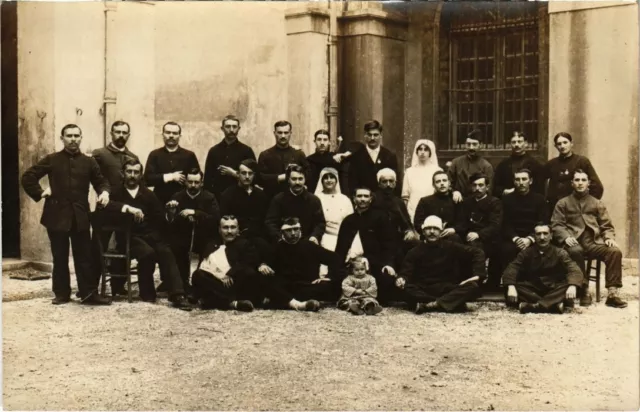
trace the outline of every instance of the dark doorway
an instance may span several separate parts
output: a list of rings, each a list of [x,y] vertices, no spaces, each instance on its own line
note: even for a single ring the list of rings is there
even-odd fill
[[[17,2],[4,2],[0,4],[1,44],[1,81],[2,87],[1,94],[2,138],[1,143],[2,157],[2,257],[20,257],[20,216],[19,187],[18,142],[18,118],[17,53]]]

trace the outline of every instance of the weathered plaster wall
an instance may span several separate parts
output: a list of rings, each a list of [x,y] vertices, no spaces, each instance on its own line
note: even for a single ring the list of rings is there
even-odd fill
[[[590,158],[605,187],[604,199],[612,217],[620,244],[626,257],[638,257],[638,236],[637,232],[638,222],[637,208],[638,196],[638,132],[637,125],[638,103],[638,5],[629,3],[605,7],[568,11],[550,6],[550,58],[549,157],[557,156],[552,138],[558,131],[567,131],[574,137],[575,151]]]
[[[208,149],[223,138],[219,123],[226,114],[235,114],[241,121],[240,139],[254,148],[256,154],[274,144],[273,123],[288,116],[287,49],[285,25],[285,4],[276,2],[254,3],[199,2],[183,3],[159,2],[156,6],[156,73],[156,86],[154,147],[161,147],[161,128],[166,121],[175,120],[183,126],[182,145],[196,153],[203,167]],[[293,123],[293,143],[299,145],[308,136],[302,136]]]

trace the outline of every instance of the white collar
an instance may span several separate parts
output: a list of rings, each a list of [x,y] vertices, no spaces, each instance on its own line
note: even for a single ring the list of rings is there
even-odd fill
[[[171,149],[165,146],[165,148],[168,152],[172,153],[177,151],[178,150],[180,146],[179,145],[177,146],[173,149]]]
[[[139,191],[140,186],[139,186],[134,189],[132,189],[126,188],[126,189],[132,197],[133,198],[135,199]]]
[[[121,149],[116,146],[112,143],[110,143],[109,146],[113,149],[120,152],[125,152],[126,148],[126,146]]]
[[[367,145],[366,144],[366,149],[373,161],[376,162],[377,158],[378,158],[381,146],[381,145],[376,148],[377,149],[372,149]]]
[[[187,195],[192,199],[194,199],[199,196],[202,191],[201,189],[197,194],[192,196],[188,191],[186,191]]]
[[[485,194],[482,198],[478,199],[476,197],[475,201],[476,199],[476,202],[478,202],[486,198],[487,198],[488,194],[485,193]]]

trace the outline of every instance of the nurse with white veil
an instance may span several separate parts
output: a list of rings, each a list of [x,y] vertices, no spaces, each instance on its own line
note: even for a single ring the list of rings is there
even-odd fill
[[[335,168],[326,167],[320,173],[318,183],[315,189],[315,195],[320,199],[326,223],[325,233],[322,237],[321,246],[328,250],[335,251],[340,226],[345,217],[346,217],[354,212],[352,202],[347,196],[342,194],[338,177],[338,172]],[[327,268],[323,265],[321,268],[321,277],[327,273]]]
[[[413,221],[416,209],[420,199],[434,193],[432,179],[434,172],[442,170],[439,166],[435,145],[431,140],[421,139],[416,142],[412,157],[411,167],[406,170],[402,188],[402,197],[406,205],[412,221]]]

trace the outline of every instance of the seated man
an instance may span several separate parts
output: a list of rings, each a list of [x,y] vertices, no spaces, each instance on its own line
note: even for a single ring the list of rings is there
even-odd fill
[[[153,192],[144,186],[139,185],[144,168],[138,159],[129,159],[123,164],[124,186],[115,191],[111,200],[105,208],[106,212],[133,214],[134,223],[132,227],[130,244],[131,256],[138,260],[138,274],[140,293],[140,298],[147,302],[155,302],[156,298],[153,275],[155,269],[156,261],[159,265],[161,275],[168,281],[169,299],[175,307],[184,310],[192,310],[185,297],[185,292],[175,258],[169,246],[162,236],[163,229],[166,224],[163,206]],[[117,244],[124,244],[124,239],[116,237]]]
[[[186,172],[186,188],[174,194],[166,206],[167,210],[166,216],[168,225],[170,245],[178,266],[185,290],[189,294],[191,290],[189,281],[191,269],[190,252],[197,253],[202,259],[205,245],[213,238],[217,238],[215,235],[218,231],[216,226],[220,215],[218,204],[214,195],[203,189],[203,173],[197,168]]]
[[[202,308],[233,309],[243,311],[253,311],[256,300],[261,300],[265,285],[263,277],[259,275],[257,270],[259,259],[257,252],[250,241],[246,238],[238,237],[240,233],[238,219],[232,216],[223,216],[220,221],[219,230],[223,245],[219,246],[211,241],[204,252],[205,257],[201,263],[199,269],[194,272],[192,278],[194,298],[198,299]]]
[[[480,248],[476,248],[444,240],[440,237],[443,227],[442,220],[436,216],[428,216],[422,225],[424,241],[410,251],[405,258],[398,278],[394,284],[404,292],[404,299],[416,313],[439,310],[450,312],[466,309],[466,302],[477,298],[480,294],[480,283],[486,277],[485,260],[484,254]],[[458,269],[458,262],[470,261],[471,265],[461,265]],[[465,272],[466,268],[471,268],[471,272]]]
[[[500,233],[502,221],[502,206],[500,200],[488,194],[489,184],[488,177],[481,173],[473,173],[469,179],[472,192],[472,196],[464,199],[461,212],[455,230],[469,245],[483,250],[486,257],[490,258],[488,272],[487,290],[498,290],[501,276],[498,254],[500,241]]]
[[[443,221],[444,228],[441,235],[444,239],[458,242],[462,242],[461,238],[455,231],[454,227],[457,221],[457,217],[460,211],[460,206],[453,199],[449,175],[443,171],[437,171],[433,174],[432,181],[435,191],[432,195],[421,198],[417,206],[414,221],[414,228],[420,228],[427,216],[435,215]]]
[[[536,312],[551,312],[564,313],[564,299],[571,307],[576,296],[576,288],[580,287],[583,276],[578,266],[571,259],[566,251],[550,244],[551,240],[551,233],[550,226],[545,223],[537,223],[535,227],[535,243],[518,254],[515,260],[508,265],[503,275],[503,282],[507,289],[507,302],[513,304],[521,301],[519,308],[521,313]]]
[[[307,310],[319,310],[318,300],[336,301],[340,284],[344,276],[342,264],[337,254],[326,249],[302,237],[302,231],[299,219],[294,217],[284,218],[281,228],[281,239],[276,246],[271,265],[273,272],[261,266],[260,272],[267,277],[275,271],[275,283],[279,291],[271,296],[276,304],[283,305],[293,299],[310,302]],[[318,276],[321,263],[328,267],[328,273],[325,278]]]
[[[366,187],[356,188],[353,200],[355,212],[347,217],[341,223],[337,240],[336,251],[342,263],[358,255],[363,255],[370,263],[370,273],[376,280],[379,294],[378,298],[382,304],[392,300],[395,291],[394,284],[396,276],[395,265],[395,255],[397,250],[393,230],[386,214],[379,210],[375,210],[371,208],[373,197],[370,189]]]
[[[287,168],[285,175],[288,185],[288,190],[275,195],[268,209],[265,222],[269,238],[273,242],[277,242],[281,239],[280,225],[283,219],[287,217],[297,217],[301,226],[302,233],[302,237],[309,240],[315,244],[319,245],[325,230],[326,223],[320,199],[305,188],[305,175],[302,166],[296,165],[292,165]]]
[[[588,290],[588,276],[585,272],[585,257],[602,259],[606,266],[605,277],[608,296],[605,305],[616,308],[625,308],[628,304],[618,297],[618,291],[622,286],[622,254],[615,240],[615,231],[605,206],[603,202],[589,194],[590,177],[583,170],[577,169],[573,174],[572,182],[573,190],[572,194],[559,200],[555,207],[551,220],[554,240],[565,247],[571,257],[581,269],[584,275],[580,299],[580,306],[588,306],[593,302]]]
[[[371,207],[386,214],[388,220],[393,230],[395,243],[397,247],[396,256],[396,264],[399,266],[405,253],[414,246],[419,243],[420,238],[418,234],[414,229],[406,205],[402,199],[394,193],[397,183],[396,172],[389,168],[381,169],[377,174],[377,177],[379,189],[375,194]]]
[[[534,226],[537,222],[547,221],[547,206],[543,195],[530,190],[533,182],[531,172],[527,169],[520,169],[513,174],[514,192],[506,194],[502,197],[503,217],[502,235],[503,235],[500,259],[500,265],[501,271],[516,258],[519,252],[526,249],[535,243]]]

